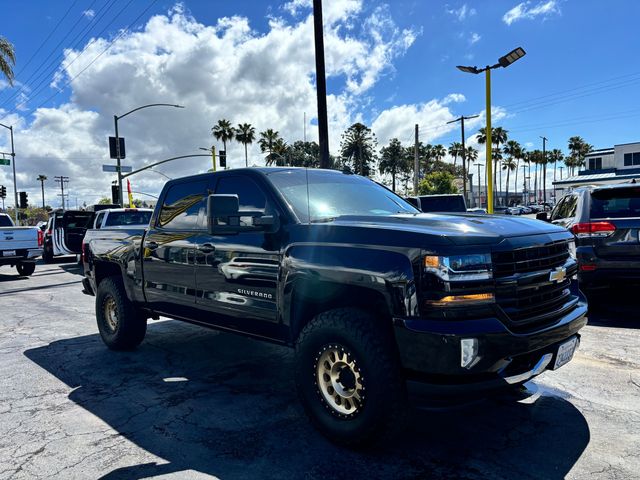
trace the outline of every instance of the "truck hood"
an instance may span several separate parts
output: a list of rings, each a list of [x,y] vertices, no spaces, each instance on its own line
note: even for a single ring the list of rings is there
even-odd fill
[[[445,238],[455,245],[495,245],[507,238],[566,232],[567,230],[549,223],[533,219],[491,215],[447,214],[422,213],[424,214],[401,214],[386,216],[341,216],[330,222],[336,225],[387,229],[435,236]]]

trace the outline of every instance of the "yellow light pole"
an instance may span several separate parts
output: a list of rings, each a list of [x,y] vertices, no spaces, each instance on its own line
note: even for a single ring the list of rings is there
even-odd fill
[[[217,171],[216,162],[216,153],[215,146],[212,146],[209,150],[209,148],[200,147],[199,146],[200,150],[207,151],[211,153],[213,169],[213,173]]]
[[[491,214],[494,213],[493,182],[492,143],[491,108],[491,70],[501,67],[505,68],[524,56],[526,53],[520,46],[499,59],[497,64],[480,69],[474,66],[457,66],[458,69],[466,73],[479,74],[485,71],[486,97],[486,155],[487,191],[487,212]]]

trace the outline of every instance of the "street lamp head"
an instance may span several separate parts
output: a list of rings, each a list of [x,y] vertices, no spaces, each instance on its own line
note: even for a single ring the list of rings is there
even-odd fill
[[[175,104],[177,105],[172,105],[176,108],[185,108],[185,106],[179,105]]]
[[[463,72],[467,73],[478,74],[482,71],[477,68],[478,67],[472,66],[461,66],[460,65],[456,66],[456,68]]]
[[[521,58],[527,54],[522,47],[518,47],[502,57],[500,57],[498,61],[499,65],[505,68]]]
[[[204,151],[211,152],[212,150],[212,148],[199,147],[199,149]]]

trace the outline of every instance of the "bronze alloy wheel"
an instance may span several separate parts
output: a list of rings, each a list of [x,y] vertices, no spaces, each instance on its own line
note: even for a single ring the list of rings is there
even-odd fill
[[[342,346],[334,345],[328,345],[318,353],[316,360],[316,380],[319,391],[329,408],[336,414],[343,417],[348,417],[358,414],[364,405],[364,379],[360,369],[353,355]]]
[[[108,295],[104,302],[104,318],[106,319],[106,323],[112,334],[117,331],[119,324],[117,308],[117,304],[114,298]]]

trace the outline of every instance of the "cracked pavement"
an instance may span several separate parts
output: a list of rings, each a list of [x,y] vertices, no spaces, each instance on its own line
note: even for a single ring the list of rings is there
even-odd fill
[[[449,478],[640,479],[640,311],[630,301],[624,304],[613,298],[590,316],[590,325],[584,329],[581,347],[572,362],[555,372],[548,372],[529,383],[527,393],[492,398],[463,408],[412,412],[410,426],[402,439],[368,451],[349,451],[331,445],[310,426],[297,399],[292,378],[292,353],[289,349],[174,321],[150,321],[146,341],[134,352],[111,352],[101,343],[94,320],[94,298],[81,294],[80,269],[68,258],[51,265],[39,264],[32,278],[20,278],[10,268],[0,268],[0,479],[65,478],[224,478]]]

